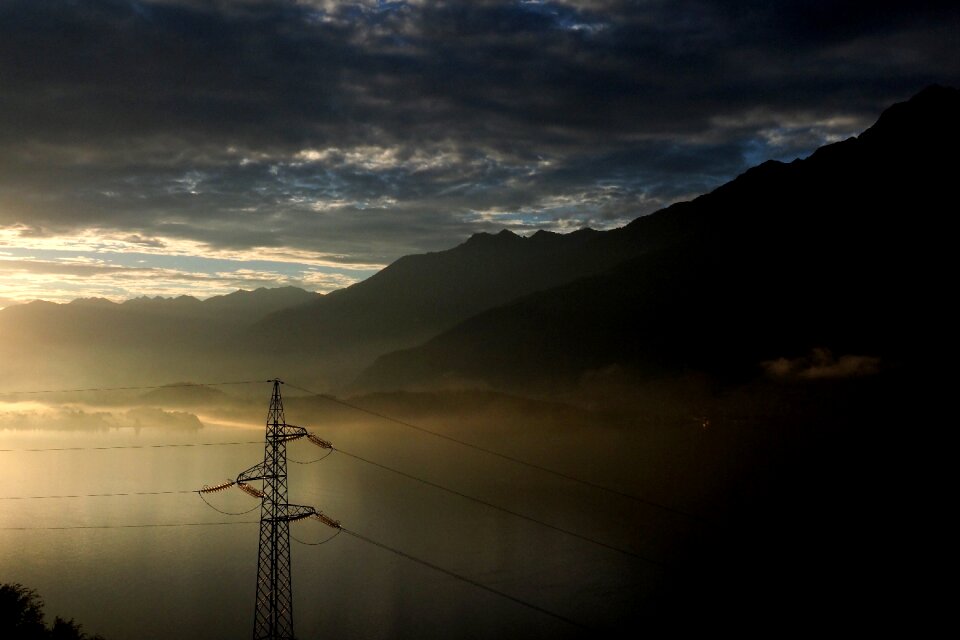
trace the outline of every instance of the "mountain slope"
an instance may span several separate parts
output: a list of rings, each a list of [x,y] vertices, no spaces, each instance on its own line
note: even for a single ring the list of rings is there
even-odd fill
[[[101,341],[114,345],[121,343],[139,344],[164,335],[186,339],[194,335],[205,341],[222,332],[226,327],[253,323],[280,309],[298,306],[318,298],[318,294],[291,287],[272,289],[261,288],[254,291],[237,291],[227,295],[213,297],[202,301],[189,296],[173,298],[138,298],[119,303],[100,298],[77,299],[66,305],[39,301],[7,308],[0,312],[0,329],[5,337],[45,344],[57,343],[95,346],[89,342]]]
[[[237,292],[201,301],[188,296],[173,298],[139,298],[118,304],[104,299],[79,299],[67,304],[33,302],[0,310],[0,378],[11,379],[27,376],[36,381],[43,380],[77,387],[77,380],[124,382],[132,380],[180,379],[185,376],[225,375],[236,365],[238,356],[224,347],[225,337],[279,309],[297,306],[318,298],[318,294],[291,287]]]
[[[279,358],[315,359],[317,366],[352,375],[382,353],[421,342],[475,314],[527,294],[601,272],[656,247],[657,238],[644,239],[628,228],[604,232],[585,229],[564,235],[541,231],[528,238],[505,231],[495,235],[480,233],[451,250],[403,257],[371,278],[296,309],[285,310],[265,318],[243,336],[243,344],[255,344]]]
[[[935,230],[950,210],[952,169],[940,159],[951,156],[959,145],[960,97],[957,90],[931,86],[906,103],[893,106],[863,135],[821,148],[808,158],[789,163],[765,162],[709,194],[635,221],[624,230],[639,236],[657,235],[658,245],[646,253],[606,271],[478,314],[417,348],[386,355],[360,377],[357,386],[364,389],[389,389],[440,383],[451,379],[510,389],[548,389],[575,383],[587,372],[619,365],[652,375],[693,369],[736,379],[758,374],[761,361],[803,355],[816,348],[880,357],[885,364],[903,363],[935,347],[938,302],[945,286],[945,238]]]
[[[180,296],[176,298],[154,298],[142,297],[126,301],[120,305],[123,310],[155,313],[153,314],[215,319],[224,322],[243,324],[252,324],[273,313],[311,303],[323,297],[322,295],[291,286],[272,288],[259,288],[255,290],[238,290],[226,295],[214,296],[201,301],[190,296]]]

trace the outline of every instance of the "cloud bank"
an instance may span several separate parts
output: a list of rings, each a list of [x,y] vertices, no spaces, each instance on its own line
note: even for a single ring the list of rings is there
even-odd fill
[[[933,82],[956,83],[960,76],[956,47],[960,9],[947,2],[860,3],[657,1],[600,0],[416,2],[308,0],[97,0],[61,3],[10,0],[0,5],[0,229],[6,230],[0,250],[33,248],[46,239],[68,247],[92,235],[124,242],[124,252],[160,253],[190,246],[193,256],[279,256],[299,273],[330,264],[347,280],[408,253],[446,248],[476,231],[611,227],[715,187],[759,160],[803,156],[819,145],[860,132],[888,105]]]

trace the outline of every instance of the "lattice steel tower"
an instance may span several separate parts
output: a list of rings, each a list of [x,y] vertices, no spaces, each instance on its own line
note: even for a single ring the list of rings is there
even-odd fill
[[[243,489],[249,481],[262,480],[262,500],[260,524],[259,553],[253,636],[253,640],[294,640],[289,523],[318,513],[311,507],[288,504],[286,442],[309,435],[306,429],[286,424],[280,389],[281,381],[274,378],[272,395],[266,423],[266,438],[263,462],[240,474],[236,481]]]
[[[235,485],[249,495],[261,500],[260,532],[253,636],[253,640],[294,640],[289,522],[313,518],[334,529],[342,530],[340,523],[311,506],[290,504],[288,500],[286,446],[288,442],[304,437],[318,447],[333,451],[332,444],[301,427],[286,424],[280,390],[281,380],[272,379],[273,389],[266,424],[265,448],[263,462],[239,474],[235,481],[228,481],[212,486],[205,485],[198,494],[217,493]],[[253,481],[262,481],[262,490],[250,485]]]

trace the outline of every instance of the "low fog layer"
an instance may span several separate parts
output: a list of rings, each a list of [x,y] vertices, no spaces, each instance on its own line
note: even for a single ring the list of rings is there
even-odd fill
[[[104,431],[122,429],[141,429],[145,428],[186,431],[194,431],[202,429],[203,425],[196,415],[181,411],[171,411],[150,407],[137,407],[122,411],[107,411],[74,407],[58,407],[23,409],[18,409],[16,403],[5,404],[0,402],[0,430],[57,430],[64,431],[87,430]]]

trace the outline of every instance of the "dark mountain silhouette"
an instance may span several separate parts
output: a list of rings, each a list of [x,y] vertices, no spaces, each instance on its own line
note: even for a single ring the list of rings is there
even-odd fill
[[[226,322],[235,322],[239,324],[252,324],[273,313],[313,302],[324,296],[292,286],[272,288],[260,288],[251,291],[238,290],[229,294],[211,297],[202,301],[190,296],[180,296],[176,298],[148,297],[137,298],[121,303],[123,308],[132,311],[149,311],[159,314],[203,318],[211,318]]]
[[[648,250],[601,273],[538,292],[474,316],[416,348],[383,356],[357,380],[361,389],[390,389],[458,381],[516,390],[554,390],[576,384],[586,372],[626,366],[644,376],[695,370],[734,380],[758,375],[761,361],[805,356],[815,349],[875,357],[888,367],[913,361],[936,349],[943,321],[937,311],[944,292],[945,238],[935,236],[953,201],[951,163],[944,162],[960,145],[960,91],[935,86],[888,110],[861,136],[823,147],[809,157],[789,163],[766,162],[708,194],[632,222],[621,235],[644,240]]]
[[[678,557],[650,598],[638,600],[635,631],[700,632],[734,627],[758,634],[820,629],[825,624],[884,627],[915,634],[926,610],[947,610],[931,570],[949,554],[937,505],[949,500],[936,452],[949,450],[942,420],[928,415],[937,395],[928,381],[951,355],[946,308],[953,204],[954,154],[960,142],[960,91],[932,86],[907,102],[888,109],[869,131],[791,163],[766,162],[709,194],[635,221],[625,229],[650,243],[649,251],[603,272],[531,294],[473,316],[418,347],[383,356],[357,380],[356,390],[469,386],[554,397],[582,406],[589,384],[604,389],[630,427],[591,458],[594,469],[633,467],[648,475],[636,482],[637,492],[704,516],[691,543],[677,542]],[[479,428],[467,437],[490,447],[520,448],[518,437],[484,440]],[[677,487],[696,487],[697,500],[686,503]],[[623,463],[600,463],[619,447]],[[704,379],[703,392],[687,382]],[[700,424],[682,417],[710,417]],[[557,468],[576,468],[567,459]],[[537,451],[530,459],[549,459]]]
[[[478,233],[451,250],[403,257],[368,279],[300,307],[281,311],[263,319],[241,338],[244,345],[254,344],[279,359],[313,359],[318,366],[342,376],[353,375],[382,353],[419,344],[475,314],[533,292],[546,289],[604,271],[654,248],[660,237],[641,238],[629,227],[606,232],[584,229],[566,235],[540,231],[526,238],[505,230],[497,234]]]
[[[763,163],[713,192],[606,232],[586,229],[566,235],[541,232],[526,238],[507,232],[476,235],[452,250],[404,257],[367,280],[323,297],[292,288],[236,293],[207,300],[139,298],[119,305],[105,300],[79,300],[67,306],[38,302],[0,310],[5,377],[55,370],[64,380],[80,377],[126,381],[130,376],[205,379],[227,375],[286,375],[337,388],[382,354],[387,354],[359,378],[359,388],[386,389],[466,382],[514,391],[560,389],[596,372],[627,370],[638,376],[695,370],[735,379],[757,375],[761,361],[807,357],[815,350],[880,359],[883,368],[930,348],[939,316],[931,308],[942,296],[946,235],[937,231],[949,202],[950,163],[942,163],[957,143],[957,90],[932,86],[906,103],[889,108],[873,127],[857,138],[826,146],[805,160]]]

